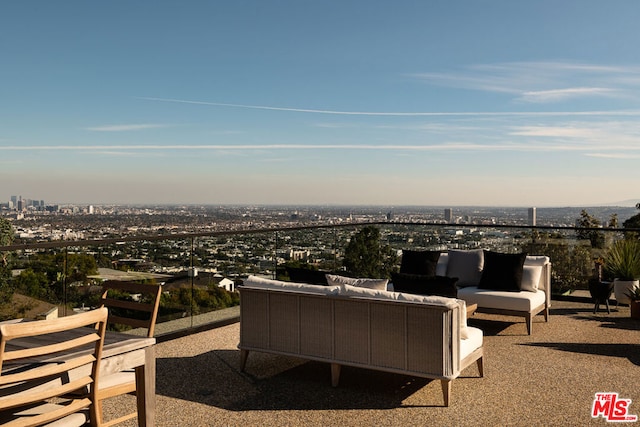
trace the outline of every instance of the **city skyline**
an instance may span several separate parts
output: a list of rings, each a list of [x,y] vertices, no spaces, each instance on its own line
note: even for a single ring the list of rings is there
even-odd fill
[[[29,195],[57,203],[112,204],[223,204],[481,206],[597,206],[639,200],[635,162],[640,158],[640,63],[633,60],[640,31],[636,23],[640,4],[627,0],[608,5],[596,0],[522,3],[504,1],[400,2],[377,4],[355,0],[337,3],[284,2],[113,2],[97,4],[74,1],[57,4],[6,3],[0,6],[0,33],[4,42],[0,77],[5,83],[0,111],[0,182],[11,183],[11,194]]]
[[[535,222],[537,207],[498,205],[448,205],[374,204],[311,204],[289,203],[268,203],[264,204],[254,203],[180,203],[125,203],[103,202],[64,202],[45,200],[41,198],[24,197],[20,195],[12,195],[3,201],[0,196],[0,208],[14,210],[18,209],[18,203],[23,203],[23,208],[32,207],[74,206],[78,207],[111,206],[128,206],[133,207],[156,206],[200,206],[204,207],[221,206],[230,206],[249,207],[254,206],[277,207],[284,207],[293,209],[297,206],[304,207],[351,207],[355,209],[362,208],[410,208],[443,209],[445,218],[452,217],[454,209],[468,209],[477,208],[498,209],[502,208],[511,209],[527,209],[529,220]],[[563,208],[637,208],[640,203],[640,199],[631,199],[612,203],[598,203],[590,205],[575,205],[543,206],[542,208],[554,209]]]

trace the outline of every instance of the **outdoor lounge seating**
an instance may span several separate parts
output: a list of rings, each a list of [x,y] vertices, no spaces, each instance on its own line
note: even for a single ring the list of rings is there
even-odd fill
[[[463,281],[459,279],[457,297],[464,300],[469,304],[478,304],[477,312],[521,317],[525,318],[528,335],[532,333],[533,318],[538,314],[543,314],[545,322],[549,320],[549,311],[551,304],[551,266],[550,259],[545,256],[525,256],[520,283],[517,283],[517,274],[512,274],[511,267],[508,261],[502,265],[499,260],[491,259],[494,269],[501,270],[505,273],[491,274],[487,281],[482,283],[483,275],[487,268],[487,251],[476,250],[474,251],[450,251],[446,254],[441,255],[437,268],[441,272],[446,271],[445,275],[451,277],[461,277]],[[510,288],[504,286],[505,277],[510,278],[515,276],[514,287]],[[466,273],[473,269],[477,271],[479,257],[481,267],[479,273],[471,276]],[[507,259],[510,255],[513,259],[521,254],[506,254]],[[447,265],[453,260],[457,263],[453,266]],[[504,284],[497,284],[500,280]]]
[[[524,254],[504,254],[479,249],[477,250],[453,250],[443,253],[436,251],[404,251],[399,275],[394,275],[394,282],[390,288],[409,289],[411,292],[452,296],[465,300],[468,305],[477,304],[477,312],[516,316],[525,318],[528,335],[532,333],[533,318],[540,313],[544,315],[545,321],[548,321],[551,302],[551,260],[545,256],[528,256]]]
[[[240,330],[241,370],[244,370],[249,352],[256,351],[286,355],[331,363],[332,385],[338,385],[341,366],[353,366],[441,380],[445,406],[449,405],[451,393],[451,381],[459,376],[462,371],[476,361],[480,375],[483,376],[483,335],[481,330],[466,325],[466,304],[462,300],[440,297],[426,297],[365,288],[345,284],[338,286],[321,286],[277,281],[250,276],[239,289],[241,300]]]

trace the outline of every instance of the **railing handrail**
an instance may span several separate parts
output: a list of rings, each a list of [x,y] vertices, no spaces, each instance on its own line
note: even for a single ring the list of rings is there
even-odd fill
[[[615,232],[640,232],[640,228],[559,226],[511,224],[453,223],[432,222],[380,221],[362,221],[357,222],[334,224],[322,224],[264,228],[254,229],[250,228],[244,229],[197,232],[190,232],[155,235],[129,236],[101,239],[67,240],[61,240],[42,242],[14,244],[0,247],[0,252],[30,249],[48,249],[70,247],[79,247],[96,246],[129,242],[171,240],[175,240],[198,237],[211,237],[248,234],[259,234],[272,232],[295,231],[315,229],[344,228],[374,225],[393,226],[391,225],[422,226],[472,228],[525,229],[536,230],[598,231]]]

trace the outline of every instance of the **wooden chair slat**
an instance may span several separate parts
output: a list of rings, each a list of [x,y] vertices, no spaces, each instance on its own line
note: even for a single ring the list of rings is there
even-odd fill
[[[90,335],[86,335],[78,338],[60,343],[45,345],[38,348],[25,349],[6,352],[3,356],[4,361],[8,361],[20,359],[33,358],[45,354],[53,354],[64,351],[98,341],[101,337],[95,333]]]
[[[7,425],[17,425],[22,426],[46,424],[83,410],[89,410],[93,422],[98,423],[97,408],[97,389],[90,384],[97,384],[100,360],[102,356],[108,313],[106,307],[62,318],[0,325],[0,420]],[[74,398],[61,400],[55,399],[61,403],[42,405],[43,401],[60,397],[68,397],[71,393],[84,391],[88,388],[89,392]],[[38,415],[26,413],[25,409],[32,408],[35,404],[44,412]]]
[[[153,312],[155,308],[153,304],[149,304],[141,303],[133,301],[120,300],[111,298],[106,298],[101,301],[102,304],[110,308],[116,307],[130,310],[148,312]]]

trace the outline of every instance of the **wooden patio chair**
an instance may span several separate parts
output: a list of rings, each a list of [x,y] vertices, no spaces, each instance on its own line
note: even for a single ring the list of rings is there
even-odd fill
[[[108,281],[103,284],[103,292],[101,300],[102,306],[109,309],[108,325],[124,325],[134,328],[146,329],[146,336],[153,338],[162,289],[161,285],[128,282]],[[136,394],[139,406],[143,400],[142,392],[138,393],[136,386],[136,375],[134,370],[126,370],[115,374],[104,376],[98,388],[98,408],[101,425],[106,427],[120,423],[138,416],[138,410],[118,418],[104,422],[103,417],[102,402],[106,399],[125,394]]]
[[[104,340],[108,310],[101,308],[83,313],[56,319],[0,324],[0,425],[5,426],[39,426],[55,422],[55,426],[65,426],[98,425],[96,401],[96,387],[99,382],[98,375]],[[60,398],[87,387],[90,393],[67,399]]]

